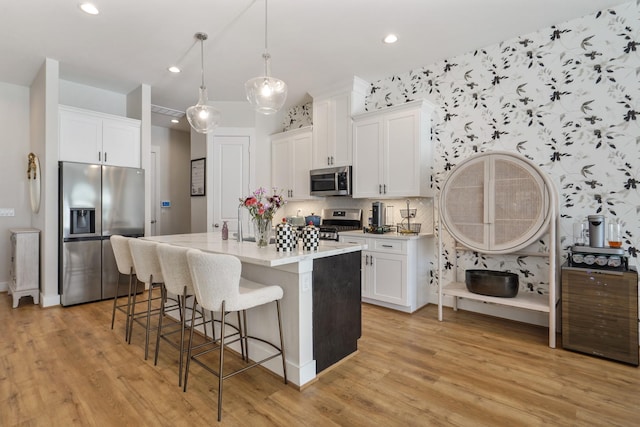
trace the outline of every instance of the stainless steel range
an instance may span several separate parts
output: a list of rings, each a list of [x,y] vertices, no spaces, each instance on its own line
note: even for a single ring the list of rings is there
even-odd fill
[[[344,231],[359,230],[362,228],[362,209],[337,209],[322,209],[322,221],[320,225],[319,236],[321,240],[333,240],[337,241],[339,238],[339,233]]]

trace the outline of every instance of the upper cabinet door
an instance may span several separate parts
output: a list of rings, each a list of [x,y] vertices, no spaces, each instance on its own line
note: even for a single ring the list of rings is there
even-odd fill
[[[353,130],[354,134],[353,143],[353,171],[352,175],[353,197],[358,198],[374,198],[379,197],[383,190],[381,174],[383,146],[383,123],[380,117],[375,117],[355,122]]]
[[[422,145],[420,130],[420,111],[415,109],[386,115],[384,121],[385,143],[383,147],[383,164],[382,181],[386,187],[384,195],[388,197],[404,197],[408,195],[415,196],[421,195],[421,167],[428,167],[422,165],[421,153]]]
[[[130,122],[127,120],[103,119],[103,128],[102,132],[103,140],[102,146],[103,152],[103,163],[114,166],[140,167],[140,124],[136,122]]]
[[[303,200],[312,199],[310,192],[309,173],[312,161],[312,132],[310,127],[305,127],[277,134],[271,136],[271,176],[272,186],[278,189],[287,200]]]
[[[101,154],[102,148],[102,122],[100,118],[92,115],[80,114],[74,111],[68,111],[61,108],[59,112],[59,160],[86,163],[100,163],[102,158]]]
[[[483,153],[466,160],[457,166],[451,173],[443,185],[440,206],[443,223],[458,242],[471,249],[487,253],[503,253],[516,251],[533,243],[542,233],[547,223],[550,206],[550,194],[540,170],[523,158],[509,153]]]

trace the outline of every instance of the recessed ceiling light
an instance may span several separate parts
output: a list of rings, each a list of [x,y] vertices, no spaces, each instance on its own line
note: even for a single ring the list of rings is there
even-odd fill
[[[94,15],[98,15],[99,11],[97,7],[92,3],[88,2],[81,2],[79,6],[81,10],[88,14]]]
[[[175,66],[170,66],[169,68],[168,66],[168,71],[169,71],[173,73],[180,73],[181,71],[181,69],[179,67]]]
[[[396,42],[398,39],[396,35],[394,34],[390,34],[385,37],[384,36],[383,42],[387,44],[391,44]]]
[[[177,119],[171,119],[171,123],[177,124],[178,122],[179,124],[179,120]]]

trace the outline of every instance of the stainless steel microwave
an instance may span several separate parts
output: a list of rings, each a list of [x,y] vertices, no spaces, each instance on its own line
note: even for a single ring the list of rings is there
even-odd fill
[[[338,167],[310,170],[310,194],[314,196],[351,196],[351,176],[352,166],[343,166]]]

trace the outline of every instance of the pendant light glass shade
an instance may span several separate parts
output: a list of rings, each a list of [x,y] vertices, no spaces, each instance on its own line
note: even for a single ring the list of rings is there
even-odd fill
[[[258,113],[267,115],[275,113],[280,110],[285,103],[288,91],[286,83],[279,79],[270,76],[270,57],[267,47],[267,0],[265,0],[265,52],[263,55],[265,66],[265,72],[263,76],[252,78],[245,83],[245,90],[247,99]]]
[[[188,108],[186,112],[187,119],[189,123],[195,131],[206,134],[214,130],[219,124],[220,116],[220,112],[212,106],[207,105],[208,101],[207,90],[204,81],[204,55],[203,44],[207,37],[206,33],[196,33],[195,37],[201,41],[201,52],[202,64],[201,68],[202,76],[202,82],[199,93],[199,99],[197,104]]]
[[[220,112],[211,106],[207,105],[207,89],[201,86],[199,100],[197,104],[188,108],[186,112],[187,119],[193,129],[200,133],[208,133],[214,130],[219,124],[220,116]]]

